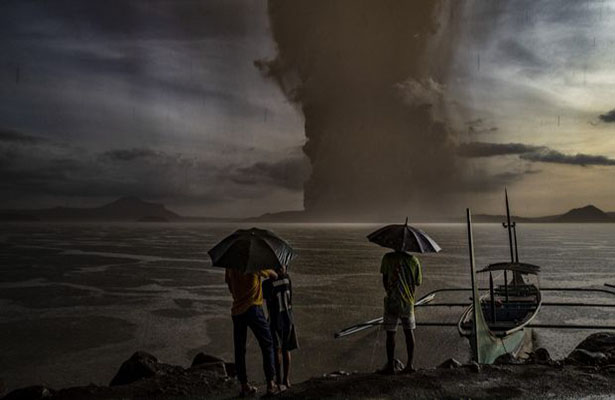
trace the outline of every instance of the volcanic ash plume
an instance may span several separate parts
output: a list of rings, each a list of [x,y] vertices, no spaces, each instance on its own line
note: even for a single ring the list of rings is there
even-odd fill
[[[305,117],[305,132],[307,139],[304,149],[312,164],[312,173],[305,185],[304,203],[306,211],[315,215],[361,219],[368,217],[396,217],[400,215],[436,212],[449,198],[459,169],[454,155],[455,149],[445,122],[442,100],[449,55],[448,42],[453,28],[449,23],[455,11],[448,2],[393,0],[347,0],[325,1],[301,0],[269,0],[269,12],[273,36],[279,49],[276,60],[256,63],[277,82],[287,96],[300,107]]]

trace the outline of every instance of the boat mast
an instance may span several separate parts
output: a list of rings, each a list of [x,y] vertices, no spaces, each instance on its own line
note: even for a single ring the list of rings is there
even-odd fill
[[[505,187],[505,198],[506,206],[507,220],[506,227],[508,231],[509,244],[510,250],[511,263],[515,263],[515,259],[513,251],[513,246],[512,227],[510,214],[509,203],[507,192],[507,190]]]
[[[519,263],[518,247],[517,237],[516,226],[516,222],[512,222],[512,225],[514,237],[514,241],[515,257],[515,262],[518,263]]]
[[[509,202],[507,193],[507,189],[505,187],[505,202],[506,206],[507,222],[504,224],[508,231],[509,245],[510,251],[511,263],[515,263],[515,260],[513,252],[512,233],[511,231],[512,227],[510,213]],[[505,292],[505,298],[508,303],[509,298],[508,287],[508,275],[506,270],[504,270]]]
[[[471,212],[469,208],[466,209],[467,225],[468,243],[470,263],[473,309],[473,315],[472,334],[470,338],[472,351],[473,351],[473,359],[480,364],[479,353],[478,323],[478,319],[481,305],[480,304],[480,299],[478,295],[478,288],[476,284],[475,262],[474,257],[473,236],[472,231]]]

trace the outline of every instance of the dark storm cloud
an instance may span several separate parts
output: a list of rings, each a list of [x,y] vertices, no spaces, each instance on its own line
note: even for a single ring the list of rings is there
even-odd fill
[[[468,127],[468,132],[472,134],[490,134],[498,132],[498,128],[494,126],[488,126],[482,118],[478,118],[473,120],[466,122],[466,126]]]
[[[147,148],[132,148],[130,149],[124,149],[110,150],[101,154],[101,158],[109,159],[113,161],[130,161],[143,158],[156,157],[160,155],[160,153]]]
[[[615,166],[615,160],[601,155],[592,155],[579,153],[574,155],[568,155],[552,149],[544,149],[542,150],[528,153],[520,155],[520,158],[525,160],[539,162],[563,164],[583,166]]]
[[[55,148],[53,152],[44,151],[32,153],[29,146],[16,148],[13,152],[0,152],[0,188],[8,197],[18,198],[33,196],[42,196],[72,198],[105,198],[128,195],[159,201],[167,199],[184,204],[213,205],[253,197],[257,198],[275,190],[300,191],[309,169],[308,163],[303,156],[291,157],[275,162],[256,162],[248,166],[231,168],[191,155],[172,153],[152,148],[137,148],[113,149],[96,154],[65,147]]]
[[[306,158],[302,156],[288,158],[274,162],[258,162],[246,167],[237,168],[231,179],[235,182],[244,185],[261,185],[276,186],[295,191],[299,191],[303,189],[304,183],[308,177],[310,169],[309,164]]]
[[[266,143],[288,131],[288,117],[281,112],[266,109],[283,102],[275,88],[266,86],[251,65],[251,61],[272,51],[267,27],[265,4],[257,0],[86,0],[37,1],[33,0],[2,0],[0,4],[0,100],[0,120],[15,131],[0,130],[0,185],[8,194],[2,201],[16,203],[15,198],[36,202],[43,194],[51,205],[71,203],[78,197],[110,197],[128,194],[155,200],[166,197],[184,204],[253,198],[255,204],[278,189],[284,190],[292,184],[266,163],[257,163],[288,143]],[[237,154],[249,146],[257,148],[242,165],[252,164],[252,176],[267,184],[266,191],[252,184],[236,182]],[[243,139],[257,136],[265,130],[264,115],[269,129],[261,143],[247,144]],[[45,138],[37,138],[27,132],[40,132]]]
[[[161,0],[139,1],[111,0],[58,0],[53,2],[30,0],[5,0],[1,5],[3,11],[0,15],[0,35],[4,38],[22,38],[30,39],[75,37],[86,40],[99,35],[117,39],[123,37],[150,39],[186,39],[195,40],[214,37],[244,35],[248,32],[246,25],[249,17],[245,11],[246,7],[253,7],[255,3],[235,0],[210,0],[206,2],[194,0],[172,1]]]
[[[176,49],[186,60],[186,64],[174,64],[160,55],[156,56],[157,52],[168,51],[167,45],[158,42],[146,44],[133,41],[119,42],[110,42],[108,38],[84,43],[74,38],[70,38],[65,41],[49,43],[45,42],[9,43],[3,48],[7,55],[14,54],[16,59],[21,61],[20,74],[23,85],[35,80],[39,88],[50,89],[49,93],[36,93],[45,101],[47,96],[56,98],[63,95],[66,88],[58,86],[58,82],[67,81],[73,85],[98,87],[93,94],[100,95],[106,91],[103,83],[116,81],[130,89],[130,97],[151,99],[152,93],[180,101],[197,101],[202,104],[223,103],[225,108],[246,114],[262,114],[264,110],[263,106],[256,105],[232,87],[216,87],[210,82],[201,80],[200,62],[207,63],[200,52],[201,48],[179,43],[175,44]],[[167,72],[164,65],[153,66],[161,62],[170,62],[166,68],[173,69],[180,68],[174,75]],[[219,55],[223,60],[226,56],[231,60],[235,55],[226,53],[222,50]],[[15,67],[8,71],[13,78]],[[193,60],[199,63],[192,67]],[[109,115],[111,120],[117,116]],[[92,91],[91,87],[83,90]],[[25,54],[23,48],[29,49]],[[40,59],[46,60],[42,65]]]
[[[599,119],[604,122],[608,123],[612,123],[615,122],[615,109],[612,110],[604,114],[599,115]]]
[[[0,129],[0,143],[8,143],[31,144],[36,144],[44,141],[43,138],[33,136],[22,133],[17,131],[5,129]]]
[[[1,171],[3,178],[0,187],[8,193],[18,195],[43,195],[73,197],[102,197],[130,195],[151,199],[174,197],[181,199],[189,198],[203,200],[213,200],[210,192],[202,191],[193,191],[186,181],[187,168],[191,168],[190,175],[193,180],[209,185],[215,180],[219,171],[202,164],[190,164],[177,160],[173,165],[165,159],[161,162],[150,161],[141,165],[133,163],[130,168],[117,167],[101,160],[107,158],[99,156],[80,159],[49,159],[41,158],[29,160],[28,165],[18,164],[15,160]],[[203,169],[208,174],[202,174]]]
[[[540,146],[535,146],[518,143],[507,143],[503,144],[499,143],[477,142],[470,142],[466,143],[463,143],[458,146],[458,155],[465,157],[472,158],[487,157],[503,155],[516,155],[533,152],[534,152],[544,148]]]
[[[615,165],[615,160],[603,155],[593,155],[578,153],[574,155],[568,155],[544,146],[540,146],[528,145],[520,143],[509,143],[505,144],[482,142],[470,142],[461,144],[457,147],[457,154],[462,157],[473,158],[478,158],[511,155],[518,155],[520,159],[535,162],[551,163],[584,166],[611,166]]]

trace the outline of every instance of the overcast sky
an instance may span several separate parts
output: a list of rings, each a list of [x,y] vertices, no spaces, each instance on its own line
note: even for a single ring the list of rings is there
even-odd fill
[[[456,58],[448,93],[457,103],[450,107],[453,113],[458,112],[458,122],[466,122],[467,141],[482,142],[482,155],[473,159],[476,169],[502,175],[508,181],[516,208],[522,214],[536,215],[561,211],[591,203],[607,210],[615,210],[615,69],[615,1],[599,1],[521,0],[502,2],[479,1],[465,2],[461,39],[456,51]],[[501,191],[482,196],[484,209],[495,212],[501,209]],[[487,157],[487,143],[496,143],[490,149],[492,156]]]
[[[276,87],[261,76],[252,61],[275,56],[264,1],[44,1],[2,1],[0,7],[0,167],[3,207],[99,204],[122,195],[137,195],[144,199],[163,202],[182,213],[252,215],[279,208],[294,209],[302,208],[302,184],[309,168],[299,148],[303,144],[302,119]]]
[[[238,0],[200,1],[5,0],[0,3],[0,169],[1,207],[93,206],[127,194],[163,203],[183,214],[250,216],[265,212],[303,208],[303,182],[309,174],[309,165],[300,148],[304,144],[303,117],[273,83],[262,77],[253,60],[274,58],[276,51],[269,32],[265,1]],[[449,81],[443,84],[450,116],[459,131],[460,154],[469,160],[476,174],[496,177],[509,186],[518,213],[528,215],[548,214],[591,203],[608,211],[615,209],[615,1],[522,0],[494,2],[466,1],[455,18],[461,18]],[[501,190],[496,186],[468,205],[485,212],[501,212]]]

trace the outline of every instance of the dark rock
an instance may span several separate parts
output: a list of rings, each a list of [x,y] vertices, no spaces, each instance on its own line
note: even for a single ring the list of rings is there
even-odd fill
[[[597,365],[601,366],[611,364],[615,364],[615,334],[613,333],[600,332],[591,335],[581,342],[570,355],[566,358],[565,362],[580,365]]]
[[[602,371],[610,374],[615,373],[615,364],[610,364],[602,367]]]
[[[511,354],[509,353],[505,353],[496,358],[494,362],[495,365],[502,365],[519,364],[521,363],[518,359]]]
[[[39,385],[35,386],[31,386],[15,390],[6,395],[2,400],[35,400],[51,398],[55,392],[54,390],[44,386]]]
[[[224,377],[229,376],[235,376],[235,365],[232,363],[227,363],[222,359],[218,357],[206,354],[199,352],[194,358],[191,367],[199,370],[210,371]],[[229,369],[231,369],[232,375],[228,372],[227,368],[227,364],[229,365]]]
[[[533,352],[529,354],[528,363],[543,364],[551,364],[553,361],[551,357],[549,352],[544,348],[538,348]]]
[[[577,348],[572,351],[565,361],[568,363],[579,365],[592,366],[603,364],[608,360],[606,355],[601,352],[595,352]]]
[[[455,369],[461,367],[462,365],[460,362],[453,358],[450,358],[439,365],[438,368],[451,369]]]
[[[226,372],[229,377],[235,377],[236,375],[236,367],[235,363],[230,362],[226,362],[225,365]]]
[[[121,366],[117,373],[108,386],[124,385],[134,382],[138,380],[156,375],[161,370],[161,365],[156,357],[146,352],[138,351],[132,355],[130,359],[126,360]]]
[[[191,365],[193,367],[202,364],[215,363],[220,362],[224,363],[226,361],[218,357],[206,354],[202,352],[199,352],[194,358]]]
[[[193,367],[190,368],[194,369],[198,369],[200,371],[209,371],[221,376],[227,376],[227,373],[224,362],[213,362],[209,363],[199,364]]]
[[[599,332],[601,333],[596,333],[589,336],[578,345],[575,349],[581,349],[586,350],[592,352],[599,352],[603,353],[607,356],[609,360],[608,364],[615,363],[615,334],[613,333]]]
[[[323,377],[329,378],[336,377],[347,376],[351,375],[351,373],[347,371],[343,370],[337,370],[339,371],[335,371],[328,373],[323,374]]]

